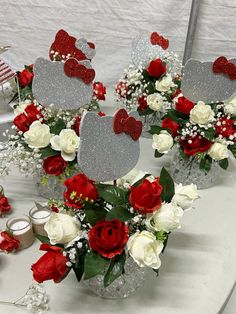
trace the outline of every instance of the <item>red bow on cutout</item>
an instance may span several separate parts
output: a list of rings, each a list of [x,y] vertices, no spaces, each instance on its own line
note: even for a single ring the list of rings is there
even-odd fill
[[[153,32],[151,35],[150,40],[152,45],[157,45],[161,46],[163,50],[166,50],[169,46],[169,40],[166,38],[165,38],[157,33],[158,32]]]
[[[95,74],[95,70],[90,68],[88,69],[83,65],[77,62],[77,60],[73,59],[69,59],[65,62],[64,66],[64,70],[65,74],[69,77],[75,77],[79,78],[83,80],[85,84],[89,84],[90,83],[94,80]]]
[[[235,80],[236,78],[236,67],[233,63],[228,61],[226,57],[222,56],[218,58],[214,61],[212,68],[213,72],[219,74],[221,73],[227,75],[231,80]]]
[[[115,133],[118,134],[123,133],[123,132],[131,136],[131,137],[134,141],[138,140],[141,135],[142,131],[142,122],[137,120],[133,117],[129,116],[125,109],[121,109],[115,113],[114,117],[114,121],[113,128]]]

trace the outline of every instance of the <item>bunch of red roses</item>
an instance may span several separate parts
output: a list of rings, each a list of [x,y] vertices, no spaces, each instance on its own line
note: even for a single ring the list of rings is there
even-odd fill
[[[175,99],[174,107],[169,110],[163,118],[161,127],[152,125],[150,133],[153,135],[153,147],[155,150],[155,157],[160,157],[167,153],[172,148],[174,144],[178,144],[180,153],[183,159],[196,156],[199,160],[199,166],[203,171],[208,172],[211,168],[212,162],[218,162],[223,169],[227,169],[228,165],[229,150],[236,158],[236,99],[232,98],[224,102],[206,104],[201,101],[193,103],[180,94]]]
[[[100,274],[104,274],[104,286],[106,287],[123,274],[126,259],[130,256],[141,267],[151,267],[156,271],[160,266],[160,260],[159,255],[166,244],[170,232],[179,227],[183,211],[176,195],[173,180],[163,167],[159,178],[155,178],[148,174],[144,175],[141,180],[135,181],[129,186],[120,184],[118,179],[117,184],[96,183],[81,173],[65,181],[66,191],[64,195],[64,203],[53,201],[50,206],[57,209],[45,226],[48,237],[41,239],[43,243],[40,248],[47,252],[32,266],[33,276],[36,281],[40,283],[46,280],[52,280],[58,282],[64,279],[70,270],[74,271],[79,282],[82,277],[86,280]]]

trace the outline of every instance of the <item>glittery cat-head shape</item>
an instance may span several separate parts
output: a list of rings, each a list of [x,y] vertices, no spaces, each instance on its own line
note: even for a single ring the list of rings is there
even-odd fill
[[[49,54],[51,61],[41,58],[37,59],[34,65],[34,77],[32,85],[32,88],[35,99],[44,106],[54,105],[54,108],[69,109],[77,109],[87,104],[92,100],[93,94],[93,81],[95,76],[95,72],[90,61],[95,54],[94,44],[88,42],[83,38],[78,40],[74,37],[70,36],[66,31],[60,30],[56,35],[55,40],[51,46]]]
[[[236,59],[228,60],[224,57],[220,57],[213,62],[202,62],[197,60],[191,59],[188,60],[185,66],[181,85],[181,89],[184,96],[193,102],[203,101],[206,103],[221,101],[225,100],[231,97],[236,91]]]
[[[136,112],[132,112],[128,115],[125,109],[121,109],[115,113],[114,117],[108,116],[101,117],[93,112],[87,112],[82,118],[80,128],[80,146],[78,152],[78,164],[82,171],[90,178],[94,180],[103,182],[108,181],[115,180],[125,175],[134,168],[139,158],[140,150],[139,138],[142,131],[142,123],[138,120],[138,115]]]

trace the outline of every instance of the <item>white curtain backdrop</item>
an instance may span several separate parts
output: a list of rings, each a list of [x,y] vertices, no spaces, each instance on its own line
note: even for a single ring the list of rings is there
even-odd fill
[[[191,4],[191,0],[56,0],[0,0],[0,45],[9,44],[13,46],[12,50],[5,54],[4,58],[12,64],[16,69],[20,69],[23,65],[33,63],[38,56],[48,57],[48,50],[57,30],[62,28],[77,37],[83,36],[96,44],[97,55],[94,59],[94,65],[97,74],[96,79],[101,80],[106,84],[113,85],[122,73],[124,67],[128,65],[130,61],[131,39],[142,30],[156,31],[168,37],[171,43],[170,47],[182,57],[183,53]],[[213,58],[219,55],[230,57],[236,57],[236,31],[235,27],[236,5],[236,0],[202,0],[193,51],[193,57],[204,60]]]

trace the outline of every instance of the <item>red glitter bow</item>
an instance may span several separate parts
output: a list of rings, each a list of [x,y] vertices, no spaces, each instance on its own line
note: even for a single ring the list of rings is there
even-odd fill
[[[65,59],[65,57],[69,54],[71,55],[70,56],[75,58],[79,61],[88,59],[83,52],[75,46],[77,40],[75,37],[71,36],[65,31],[61,29],[57,33],[55,37],[55,39],[50,48],[49,52],[49,56],[51,60],[54,60],[54,55],[56,51],[59,54],[57,55],[60,59]],[[95,49],[95,45],[93,43],[89,42],[88,43],[88,44],[90,48]]]
[[[114,117],[114,121],[113,128],[115,133],[118,134],[125,132],[124,133],[131,136],[131,138],[135,141],[137,141],[141,135],[142,131],[142,122],[137,120],[133,117],[129,116],[125,109],[121,109],[115,113]]]
[[[94,69],[90,68],[88,69],[83,65],[79,63],[78,62],[77,60],[73,59],[69,59],[65,62],[64,66],[64,70],[65,74],[69,77],[75,77],[79,78],[83,80],[85,84],[89,84],[90,83],[94,80],[95,74],[95,73]]]
[[[228,61],[226,57],[222,56],[220,57],[218,57],[214,62],[212,68],[213,72],[217,74],[222,74],[220,73],[227,75],[231,80],[235,80],[236,78],[236,64],[235,66],[232,62]]]
[[[165,38],[157,33],[158,32],[153,32],[151,35],[150,40],[152,44],[153,45],[157,45],[161,46],[163,50],[166,50],[169,46],[169,40],[166,38]]]

